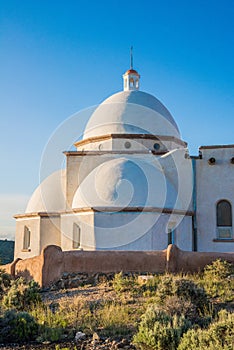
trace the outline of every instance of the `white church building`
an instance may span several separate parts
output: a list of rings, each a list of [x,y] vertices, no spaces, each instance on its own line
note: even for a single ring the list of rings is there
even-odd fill
[[[186,144],[181,138],[178,126],[167,108],[155,97],[139,89],[140,76],[137,71],[131,68],[123,76],[123,91],[113,94],[98,106],[92,114],[86,126],[83,138],[75,143],[76,150],[64,152],[66,157],[66,169],[59,170],[47,177],[35,191],[28,203],[25,214],[16,215],[15,258],[27,258],[39,255],[44,247],[52,244],[60,246],[64,250],[141,250],[145,251],[166,249],[169,243],[176,244],[180,249],[192,251],[234,252],[233,220],[234,194],[234,145],[205,146],[199,147],[199,157],[190,156]]]

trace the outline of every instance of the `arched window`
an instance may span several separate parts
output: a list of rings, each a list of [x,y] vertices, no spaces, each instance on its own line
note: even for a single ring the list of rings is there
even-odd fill
[[[130,87],[134,87],[134,79],[132,78],[130,78]]]
[[[24,226],[24,231],[23,244],[23,248],[24,250],[28,250],[30,246],[30,237],[31,233],[28,227],[26,226]]]
[[[220,200],[217,204],[216,210],[217,230],[218,234],[218,238],[223,239],[233,238],[232,237],[232,206],[230,202],[226,200]]]
[[[77,249],[80,248],[80,228],[78,224],[74,223],[73,226],[73,249]]]

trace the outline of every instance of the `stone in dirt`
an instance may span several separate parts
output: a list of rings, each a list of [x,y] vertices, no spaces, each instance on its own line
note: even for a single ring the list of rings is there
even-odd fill
[[[86,335],[86,334],[79,331],[78,331],[75,336],[75,341],[79,341],[80,340],[85,339]]]
[[[95,332],[94,334],[93,332],[93,341],[99,341],[100,339],[99,335]]]

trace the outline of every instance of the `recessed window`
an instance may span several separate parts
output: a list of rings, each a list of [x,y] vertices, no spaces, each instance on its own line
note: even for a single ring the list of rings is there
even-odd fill
[[[160,148],[160,144],[159,143],[155,143],[154,145],[154,149],[157,150],[161,149]]]
[[[24,226],[24,230],[23,245],[23,250],[28,250],[30,246],[30,239],[31,233],[28,227],[26,226]]]
[[[168,245],[173,244],[175,244],[175,229],[176,223],[172,222],[169,222],[168,225],[167,229],[168,241]]]
[[[210,159],[209,157],[208,163],[211,165],[215,165],[216,161],[217,160],[213,157],[211,157]]]
[[[77,249],[80,248],[80,230],[81,232],[80,227],[78,224],[74,223],[73,226],[73,249]]]
[[[131,147],[131,143],[128,141],[126,141],[125,144],[124,144],[126,149],[132,148]]]
[[[174,231],[171,229],[169,229],[168,232],[168,245],[175,243],[174,242]]]
[[[232,237],[232,206],[230,202],[226,200],[222,200],[217,203],[216,210],[217,229],[217,233],[218,239],[231,239]]]

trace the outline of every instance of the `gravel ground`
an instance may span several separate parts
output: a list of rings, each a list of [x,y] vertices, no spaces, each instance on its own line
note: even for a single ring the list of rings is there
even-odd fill
[[[107,301],[116,299],[116,294],[113,289],[114,288],[111,288],[106,285],[101,285],[97,286],[91,286],[79,287],[71,289],[67,289],[51,291],[46,291],[42,292],[42,300],[45,302],[50,303],[55,302],[68,301],[78,297],[82,298],[82,300],[89,302]]]
[[[132,345],[130,344],[130,340],[124,339],[117,339],[113,340],[109,338],[107,339],[93,340],[92,336],[91,338],[78,341],[78,342],[51,343],[37,344],[35,343],[18,345],[20,344],[14,344],[4,345],[0,344],[0,348],[3,350],[11,350],[13,349],[18,350],[22,349],[29,350],[55,350],[56,346],[60,349],[67,348],[70,350],[75,350],[73,349],[81,350],[79,349],[86,350],[114,350],[120,349],[128,350],[126,349],[133,350],[137,349]]]

